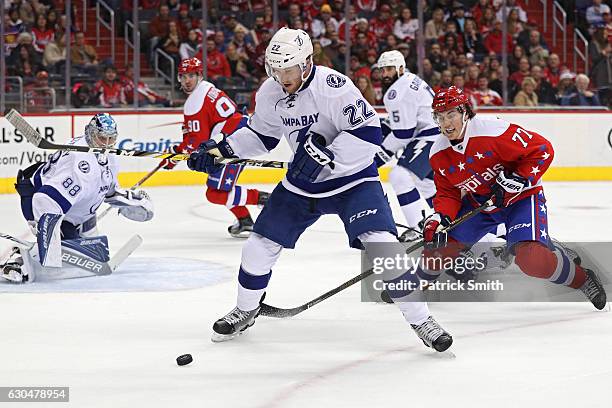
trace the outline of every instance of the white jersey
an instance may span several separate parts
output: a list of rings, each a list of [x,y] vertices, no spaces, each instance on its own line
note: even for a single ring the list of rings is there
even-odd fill
[[[50,157],[48,161],[35,172],[31,179],[36,191],[32,200],[33,213],[36,221],[45,213],[64,214],[63,220],[77,226],[83,223],[95,215],[96,210],[102,203],[107,195],[111,195],[118,184],[117,179],[118,165],[116,156],[90,153],[58,151]],[[77,145],[87,145],[84,137],[80,137],[69,143]]]
[[[384,95],[383,102],[389,118],[389,123],[392,133],[387,136],[382,144],[385,149],[394,153],[405,146],[411,141],[417,139],[434,141],[440,133],[439,129],[434,120],[432,114],[433,91],[422,79],[412,73],[407,72],[392,84]]]
[[[382,137],[379,119],[371,105],[367,102],[349,78],[329,68],[321,66],[313,66],[312,72],[300,91],[295,94],[287,94],[274,79],[268,78],[257,91],[255,111],[249,120],[248,126],[239,129],[227,138],[235,154],[241,158],[249,158],[266,153],[276,147],[280,139],[284,134],[294,154],[299,144],[304,142],[310,133],[316,133],[325,137],[326,147],[335,155],[333,168],[325,166],[315,181],[310,183],[295,179],[288,175],[282,181],[283,186],[294,193],[310,197],[326,197],[339,193],[365,181],[379,181],[378,171],[373,160],[375,154],[379,149]]]

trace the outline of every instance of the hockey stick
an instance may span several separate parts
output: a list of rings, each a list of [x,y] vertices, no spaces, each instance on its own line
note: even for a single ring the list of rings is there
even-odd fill
[[[12,241],[16,244],[26,249],[29,249],[33,247],[34,243],[22,240],[11,235],[10,234],[0,233],[0,238],[3,238]]]
[[[345,282],[339,286],[304,304],[295,308],[287,309],[279,308],[262,303],[260,313],[263,316],[279,318],[283,318],[292,317],[310,308],[345,289],[366,278],[374,273],[373,268],[362,273]],[[492,198],[479,207],[476,208],[460,217],[450,224],[444,231],[448,232],[480,213],[486,208],[493,205]],[[420,248],[424,245],[424,240],[421,239],[408,248],[405,252],[408,254]]]
[[[146,175],[143,178],[130,188],[130,190],[134,190],[140,186],[154,174],[160,169],[162,168],[163,161],[162,161],[151,171]],[[109,205],[105,210],[98,215],[96,221],[99,221],[107,215],[113,208],[114,207]]]
[[[86,146],[80,146],[68,144],[57,144],[50,142],[42,137],[15,109],[11,109],[5,117],[18,131],[24,135],[28,142],[39,148],[44,149],[59,150],[90,153],[112,154],[131,157],[149,157],[161,159],[184,160],[188,160],[189,154],[124,149],[108,148],[98,148]],[[224,158],[219,160],[219,164],[241,164],[247,166],[271,168],[288,168],[288,164],[284,162],[252,159],[230,159]]]

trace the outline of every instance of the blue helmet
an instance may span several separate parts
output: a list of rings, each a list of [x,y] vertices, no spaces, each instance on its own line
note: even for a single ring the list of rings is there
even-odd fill
[[[117,132],[117,125],[115,121],[109,113],[99,113],[94,116],[85,128],[85,139],[90,147],[97,147],[104,148],[113,147],[116,141],[118,133]]]

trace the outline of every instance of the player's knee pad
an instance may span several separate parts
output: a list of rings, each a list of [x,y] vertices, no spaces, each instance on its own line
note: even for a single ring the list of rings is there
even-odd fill
[[[414,182],[421,196],[426,199],[435,195],[436,191],[435,185],[433,180],[428,178],[422,179],[415,177]]]
[[[400,194],[411,190],[415,188],[416,186],[413,173],[409,170],[401,166],[396,166],[389,172],[389,181],[395,190],[396,194]]]
[[[210,203],[222,205],[226,204],[228,192],[227,191],[223,191],[210,187],[208,187],[205,194],[207,199]]]
[[[522,242],[517,244],[514,249],[515,253],[515,262],[522,272],[530,276],[538,278],[547,279],[554,273],[556,267],[557,261],[556,257],[550,249],[541,243],[533,241],[528,242]]]
[[[252,232],[243,247],[242,252],[241,266],[247,272],[254,275],[262,275],[268,273],[277,260],[281,253],[282,249],[281,245],[262,236],[254,232]]]

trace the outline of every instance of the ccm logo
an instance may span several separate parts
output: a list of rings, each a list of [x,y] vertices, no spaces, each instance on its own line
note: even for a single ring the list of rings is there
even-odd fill
[[[360,212],[351,216],[349,220],[349,223],[351,223],[357,219],[370,215],[373,215],[377,213],[377,209],[369,209]]]
[[[512,226],[507,232],[509,233],[517,229],[522,228],[529,228],[531,227],[531,223],[522,223]]]
[[[320,164],[325,165],[331,162],[330,158],[326,155],[321,152],[320,150],[310,143],[310,140],[307,140],[304,145],[305,150],[311,158],[312,158]]]

